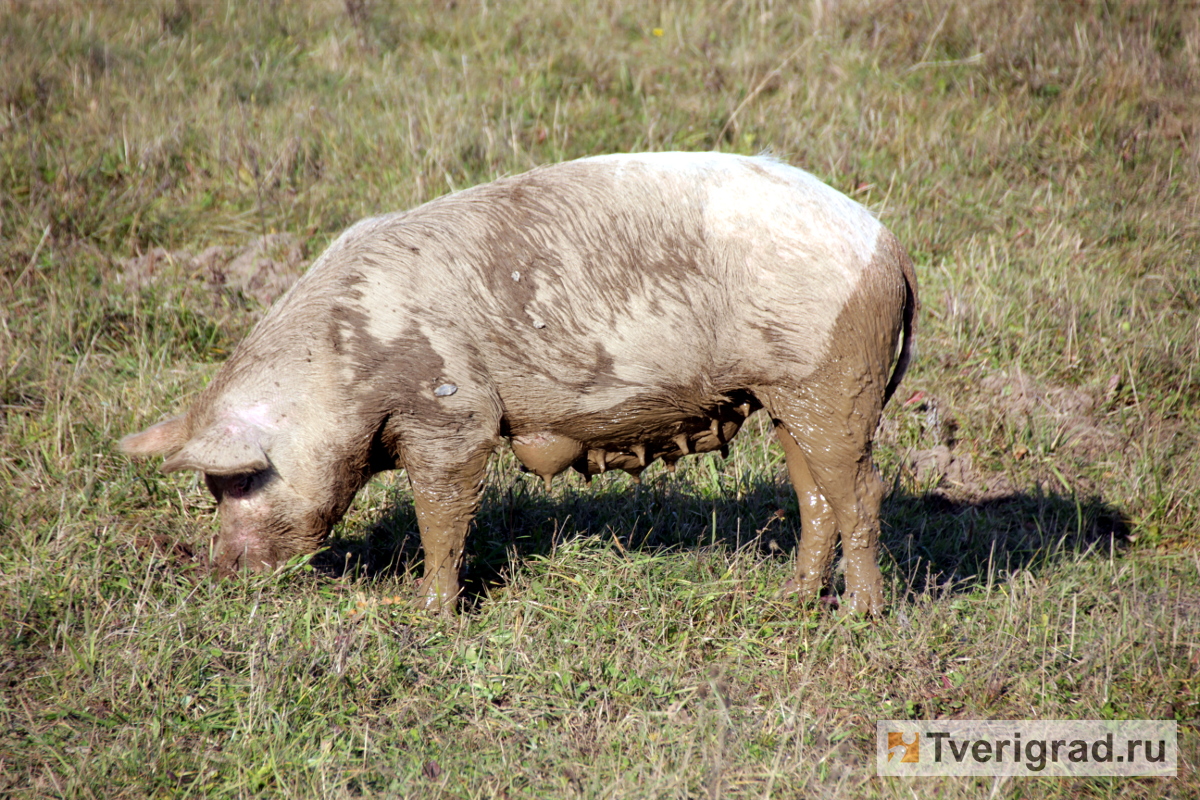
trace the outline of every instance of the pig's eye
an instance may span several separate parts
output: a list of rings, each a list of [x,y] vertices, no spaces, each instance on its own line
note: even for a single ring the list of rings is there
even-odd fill
[[[224,497],[237,498],[245,497],[255,491],[262,481],[263,472],[255,472],[236,475],[220,476],[206,476],[206,481],[212,493],[218,501]]]

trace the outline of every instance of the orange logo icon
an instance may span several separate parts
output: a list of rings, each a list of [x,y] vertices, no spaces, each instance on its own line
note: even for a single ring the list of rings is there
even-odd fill
[[[919,733],[914,731],[910,733],[898,732],[888,732],[887,750],[889,763],[896,755],[900,755],[899,763],[919,763]]]

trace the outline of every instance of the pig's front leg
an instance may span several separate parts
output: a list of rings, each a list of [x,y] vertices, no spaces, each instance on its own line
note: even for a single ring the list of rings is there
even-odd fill
[[[453,612],[460,593],[459,580],[468,528],[479,507],[487,458],[490,450],[474,452],[466,461],[448,467],[436,466],[416,467],[405,464],[414,496],[414,503],[424,555],[424,577],[417,586],[417,604],[433,612]]]

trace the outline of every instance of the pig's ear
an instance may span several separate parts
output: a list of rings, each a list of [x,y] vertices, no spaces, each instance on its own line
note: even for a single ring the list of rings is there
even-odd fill
[[[121,439],[118,446],[127,455],[140,456],[167,455],[175,452],[186,443],[189,434],[184,416],[177,416],[158,423],[138,433],[128,435]]]
[[[233,475],[255,473],[266,469],[271,465],[259,439],[259,431],[249,426],[234,426],[218,423],[209,427],[190,440],[162,465],[162,471],[167,473],[182,470],[197,470],[209,475]]]

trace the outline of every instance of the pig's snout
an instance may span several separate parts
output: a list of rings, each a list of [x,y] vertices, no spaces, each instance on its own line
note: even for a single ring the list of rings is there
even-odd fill
[[[286,559],[278,559],[272,548],[266,547],[253,536],[230,535],[224,531],[213,537],[210,553],[213,567],[219,576],[230,576],[244,570],[254,572],[270,572]]]
[[[269,470],[229,475],[205,475],[206,484],[217,502],[221,526],[219,533],[213,538],[210,551],[213,564],[218,574],[229,575],[242,570],[265,572],[273,570],[294,553],[285,552],[290,527],[277,513],[279,499],[271,496],[278,493],[278,476]]]
[[[239,571],[271,572],[295,556],[313,554],[321,547],[334,521],[342,515],[358,486],[349,486],[343,503],[330,502],[327,498],[314,499],[299,493],[273,466],[263,470],[226,475],[205,474],[206,483],[217,502],[221,529],[212,541],[211,558],[217,573],[224,575]]]

